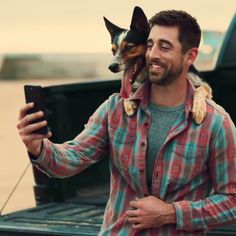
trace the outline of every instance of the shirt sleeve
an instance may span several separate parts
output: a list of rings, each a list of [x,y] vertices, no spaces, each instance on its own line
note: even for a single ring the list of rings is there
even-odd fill
[[[236,223],[236,131],[234,125],[228,114],[223,119],[222,123],[217,125],[218,129],[211,141],[209,157],[209,167],[212,180],[213,190],[212,195],[207,198],[193,202],[189,201],[183,201],[175,202],[174,204],[176,211],[177,229],[189,231],[203,230],[207,230],[217,226],[223,225],[227,223]]]
[[[72,176],[80,172],[86,168],[90,165],[102,159],[108,150],[109,141],[108,134],[107,123],[109,100],[107,100],[100,106],[90,118],[83,131],[76,137],[72,140],[66,142],[62,144],[57,144],[53,143],[47,139],[44,139],[42,149],[40,155],[37,159],[31,157],[31,162],[38,168],[45,173],[51,177],[63,178],[67,177]]]

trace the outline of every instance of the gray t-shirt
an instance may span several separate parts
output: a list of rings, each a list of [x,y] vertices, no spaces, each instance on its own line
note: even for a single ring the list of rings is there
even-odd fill
[[[150,103],[148,107],[149,110],[151,114],[151,125],[148,134],[148,142],[146,160],[147,178],[148,188],[151,189],[152,177],[154,165],[156,159],[161,147],[165,141],[168,134],[168,133],[175,123],[179,121],[184,115],[184,104],[174,107],[165,107]]]

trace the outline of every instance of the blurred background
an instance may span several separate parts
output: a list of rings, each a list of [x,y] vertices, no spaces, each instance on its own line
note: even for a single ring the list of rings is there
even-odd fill
[[[196,17],[203,31],[199,56],[195,66],[200,70],[209,70],[214,67],[214,63],[226,30],[236,10],[236,0],[223,1],[219,0],[200,0],[196,1],[176,0],[155,1],[147,0],[143,1],[123,0],[116,2],[105,0],[95,1],[89,0],[85,1],[71,0],[50,0],[46,1],[38,0],[0,0],[0,105],[1,109],[0,122],[0,207],[1,208],[28,162],[26,151],[18,136],[16,127],[19,109],[24,103],[23,84],[40,84],[44,86],[55,84],[71,83],[86,79],[112,79],[121,75],[113,74],[106,68],[111,59],[110,46],[110,36],[104,25],[103,16],[105,16],[114,23],[125,28],[129,26],[133,9],[137,5],[142,7],[148,18],[160,10],[175,9],[184,10]],[[34,206],[33,186],[34,182],[31,168],[29,168],[22,181],[2,213],[6,213]]]

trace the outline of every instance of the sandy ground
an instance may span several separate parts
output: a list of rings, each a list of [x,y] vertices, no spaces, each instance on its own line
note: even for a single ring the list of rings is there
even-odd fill
[[[16,127],[18,119],[18,113],[20,108],[24,103],[24,99],[23,88],[24,84],[40,84],[44,86],[54,84],[58,84],[74,82],[79,80],[52,80],[50,81],[0,81],[0,106],[1,110],[0,117],[0,184],[0,210],[25,168],[29,162],[25,148],[18,135],[17,129]],[[34,180],[31,166],[30,166],[19,185],[2,212],[2,214],[35,206],[34,194],[33,192]]]

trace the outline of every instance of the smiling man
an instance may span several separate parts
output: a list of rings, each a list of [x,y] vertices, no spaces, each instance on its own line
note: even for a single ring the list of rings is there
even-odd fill
[[[184,11],[162,11],[150,19],[151,29],[147,42],[146,60],[151,84],[148,110],[150,111],[152,119],[148,133],[147,156],[146,160],[147,182],[151,196],[133,201],[129,204],[133,209],[127,211],[128,220],[136,229],[159,228],[152,231],[154,235],[205,235],[205,231],[215,225],[235,221],[236,212],[235,195],[236,179],[233,173],[236,169],[235,128],[228,114],[212,101],[207,100],[207,106],[208,114],[202,126],[196,126],[191,117],[191,107],[193,92],[193,87],[188,79],[188,70],[197,57],[201,34],[200,28],[195,19]]]
[[[32,108],[34,104],[27,104],[20,111],[18,127],[20,136],[30,154],[31,162],[50,176],[61,178],[75,175],[90,165],[102,159],[105,153],[109,152],[110,156],[111,185],[109,199],[105,210],[103,223],[99,235],[115,235],[172,236],[205,235],[207,230],[220,225],[235,222],[236,216],[236,130],[228,114],[218,105],[211,100],[206,99],[207,109],[207,115],[204,121],[199,125],[195,123],[191,111],[195,89],[188,78],[188,71],[197,56],[200,39],[200,29],[195,19],[185,12],[172,10],[159,12],[150,21],[151,29],[147,44],[146,58],[149,77],[133,96],[139,105],[135,114],[131,117],[126,116],[123,107],[124,100],[120,94],[114,94],[97,109],[90,119],[83,132],[72,140],[61,144],[55,144],[47,139],[51,136],[50,132],[46,135],[33,134],[34,131],[46,125],[45,121],[33,124],[31,122],[43,116],[42,112],[27,115],[27,111]]]

